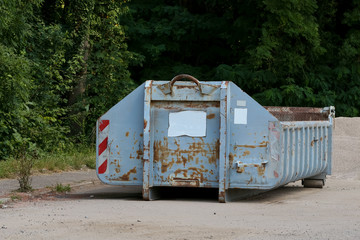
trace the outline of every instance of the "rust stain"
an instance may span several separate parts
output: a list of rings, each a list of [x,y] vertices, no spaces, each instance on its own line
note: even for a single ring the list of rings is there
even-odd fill
[[[178,170],[174,171],[175,177],[176,179],[181,173],[186,179],[188,176],[193,180],[199,180],[200,183],[202,183],[206,181],[208,181],[208,179],[204,177],[204,172],[208,172],[208,169],[204,169],[193,167],[191,167],[187,169],[176,169]]]
[[[230,166],[232,166],[234,158],[234,157],[233,153],[230,153],[229,156],[229,160]]]
[[[147,126],[147,120],[144,119],[144,130]]]
[[[225,203],[225,193],[226,192],[222,191],[220,192],[219,193],[219,201],[224,201]]]
[[[188,108],[200,108],[205,109],[210,107],[214,107],[216,108],[220,107],[220,102],[218,101],[214,102],[186,102],[184,106]]]
[[[197,88],[197,85],[175,85],[173,86],[177,89],[190,89]]]
[[[186,162],[187,164],[188,159],[183,156],[181,156],[182,161],[185,168]]]
[[[199,179],[199,180],[202,184],[205,180],[206,181],[208,180],[204,178],[203,172],[208,172],[208,170],[206,169],[197,168],[193,167],[190,167],[189,170],[193,171],[190,175],[191,178],[195,179]]]
[[[162,174],[163,173],[168,172],[170,168],[174,168],[175,177],[180,177],[192,179],[198,179],[202,183],[209,180],[203,174],[209,172],[209,169],[205,169],[204,165],[201,165],[201,168],[191,167],[194,164],[190,164],[191,162],[194,163],[199,164],[201,157],[205,159],[210,163],[217,164],[219,155],[219,139],[214,143],[205,143],[203,139],[196,141],[198,139],[194,139],[194,142],[188,143],[187,148],[182,145],[180,145],[179,141],[174,140],[173,144],[169,150],[169,142],[167,137],[164,137],[163,141],[159,140],[154,141],[153,152],[154,153],[153,157],[154,163],[158,163],[157,165]],[[178,167],[183,166],[184,169],[176,169],[174,164]],[[211,169],[210,174],[214,176],[214,173]],[[170,174],[167,181],[171,181]],[[177,149],[174,149],[174,144]]]
[[[120,169],[119,168],[115,168],[115,172],[118,173],[120,173]]]
[[[241,167],[237,167],[237,172],[239,173],[243,173],[245,170],[246,165],[242,165]],[[243,162],[238,162],[241,163]]]
[[[134,176],[133,180],[137,180],[136,176],[135,178]]]
[[[176,106],[169,105],[165,106],[167,105],[161,107],[162,109],[171,110],[181,110],[181,108]]]
[[[154,162],[165,161],[167,160],[170,154],[170,152],[168,148],[168,139],[166,138],[164,138],[164,142],[163,145],[161,141],[154,141],[154,157],[153,155]]]
[[[243,152],[242,156],[244,156],[244,157],[248,155],[250,155],[250,151],[247,150]]]
[[[247,183],[248,184],[252,183],[253,179],[252,175],[250,179]]]
[[[149,94],[151,93],[152,87],[152,81],[150,81],[149,85],[146,89],[146,93]]]
[[[157,162],[163,159],[167,159],[170,155],[176,157],[176,163],[178,164],[183,163],[184,165],[189,162],[193,161],[195,159],[199,163],[198,155],[208,158],[209,163],[217,163],[219,154],[219,139],[213,144],[206,143],[202,140],[199,142],[194,142],[189,145],[188,149],[181,149],[179,144],[175,141],[175,144],[178,148],[174,150],[168,150],[168,142],[167,138],[164,138],[164,143],[161,143],[161,141],[155,141],[154,148],[154,161]]]
[[[126,135],[127,138],[129,136],[129,132],[126,132],[125,136]]]
[[[255,164],[254,166],[257,167],[258,174],[259,176],[263,176],[265,172],[265,165],[262,164],[260,165]]]
[[[174,144],[178,147],[176,148],[180,149],[180,145],[175,139]]]
[[[178,170],[174,171],[175,176],[180,175],[178,174],[183,174],[184,177],[187,177],[188,170],[186,169],[176,169]]]
[[[143,155],[143,151],[139,149],[139,150],[136,151],[137,154],[136,159],[141,159]]]
[[[275,172],[274,170],[274,175],[276,179],[277,177],[278,179],[279,175],[276,170]]]
[[[130,177],[130,174],[135,173],[137,173],[136,168],[135,166],[134,168],[128,171],[128,172],[117,179],[113,179],[115,180],[128,181],[129,181]]]
[[[175,162],[173,158],[172,161],[167,163],[166,162],[162,162],[161,168],[161,172],[163,173],[167,172],[168,168],[171,168]]]
[[[266,144],[254,145],[234,145],[234,150],[237,148],[252,148],[263,147],[267,147],[267,142],[264,143]]]
[[[208,115],[207,114],[207,119],[211,119],[215,118],[215,114],[213,113]]]
[[[118,168],[120,169],[120,164],[119,160],[115,159],[109,163],[111,164],[109,165],[114,165]]]
[[[265,106],[265,107],[270,113],[281,121],[327,121],[328,119],[328,113],[323,112],[322,108],[300,107],[273,107]]]
[[[311,143],[312,148],[314,146],[314,142],[316,141],[312,140]]]
[[[245,167],[239,167],[237,170],[238,173],[243,173],[245,171]]]
[[[141,134],[138,136],[143,137],[143,133],[139,133]]]
[[[217,161],[219,156],[220,148],[220,143],[219,139],[218,139],[215,144],[215,145],[211,150],[210,146],[208,146],[209,148],[210,153],[211,151],[211,156],[209,158],[209,163],[214,163],[215,165]]]
[[[196,172],[200,172],[198,173],[203,172],[208,172],[208,169],[204,169],[200,168],[191,167],[188,169]]]
[[[177,178],[173,178],[171,182],[172,187],[173,186],[188,187],[199,187],[200,184],[198,179],[189,179]]]

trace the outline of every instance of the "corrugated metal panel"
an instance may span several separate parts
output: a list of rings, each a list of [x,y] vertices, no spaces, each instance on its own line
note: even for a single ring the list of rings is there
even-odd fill
[[[283,175],[280,182],[281,185],[294,181],[318,175],[325,171],[331,167],[331,159],[327,156],[331,155],[331,142],[329,139],[332,125],[328,122],[281,122],[282,130],[282,143],[281,156],[283,164]]]

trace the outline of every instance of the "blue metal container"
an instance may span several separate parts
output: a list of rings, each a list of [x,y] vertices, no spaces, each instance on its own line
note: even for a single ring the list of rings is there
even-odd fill
[[[97,121],[97,173],[100,180],[107,184],[122,185],[143,185],[143,198],[148,201],[158,198],[158,190],[162,187],[174,187],[219,188],[219,202],[225,202],[237,198],[241,198],[279,187],[293,181],[302,180],[305,187],[320,187],[324,185],[326,175],[331,174],[332,127],[335,111],[333,107],[317,108],[263,107],[232,82],[200,82],[191,76],[182,74],[169,81],[147,81],[114,106]],[[192,81],[177,81],[185,78]]]

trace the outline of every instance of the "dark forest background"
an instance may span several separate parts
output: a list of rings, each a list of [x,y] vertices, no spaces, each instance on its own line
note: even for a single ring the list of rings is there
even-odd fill
[[[263,105],[324,107],[334,104],[338,116],[360,116],[360,1],[320,0],[243,0],[239,1],[219,0],[166,0],[141,1],[95,0],[0,0],[0,159],[6,159],[24,151],[54,152],[61,151],[74,144],[90,145],[95,141],[95,120],[145,80],[168,80],[180,73],[190,74],[202,81],[232,81]]]

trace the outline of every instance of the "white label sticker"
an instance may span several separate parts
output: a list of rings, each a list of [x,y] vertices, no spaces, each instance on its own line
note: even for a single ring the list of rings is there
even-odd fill
[[[192,137],[202,137],[206,136],[206,112],[202,111],[183,111],[181,112],[169,113],[169,121],[168,136],[171,137],[184,136],[184,135]]]
[[[235,108],[234,111],[234,124],[247,124],[247,109],[245,108]]]
[[[240,107],[246,107],[246,100],[237,100],[237,106]]]

